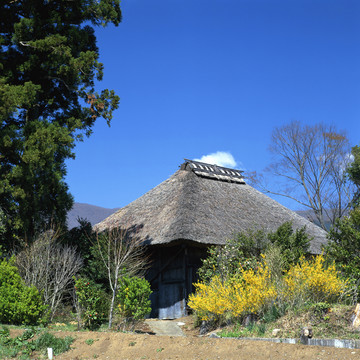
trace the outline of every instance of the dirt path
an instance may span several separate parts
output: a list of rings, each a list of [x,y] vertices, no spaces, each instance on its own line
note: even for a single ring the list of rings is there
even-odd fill
[[[190,317],[171,321],[170,320],[162,321],[150,320],[146,322],[148,329],[153,335],[147,334],[133,334],[117,332],[56,332],[56,336],[72,336],[76,338],[70,351],[54,358],[54,360],[88,360],[92,359],[107,360],[123,360],[152,359],[213,360],[217,359],[226,360],[273,360],[360,360],[360,350],[330,348],[330,347],[311,346],[276,343],[231,339],[221,339],[197,336],[198,330],[194,328]],[[168,332],[168,335],[156,336],[155,332],[159,334]],[[179,322],[185,323],[179,326]]]
[[[360,359],[360,350],[328,348],[323,347],[272,343],[261,341],[257,342],[232,339],[217,339],[205,337],[186,336],[188,337],[159,336],[140,334],[113,333],[80,332],[75,334],[76,339],[70,351],[54,358],[60,360],[81,360],[90,359],[109,360],[142,359],[222,359],[263,360],[274,359],[279,360],[284,359],[303,360],[345,360]],[[74,333],[65,333],[61,335],[74,335]],[[90,345],[89,339],[95,341]]]

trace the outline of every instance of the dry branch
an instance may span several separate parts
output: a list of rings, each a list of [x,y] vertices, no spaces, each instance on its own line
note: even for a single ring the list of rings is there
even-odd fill
[[[34,285],[39,291],[43,293],[45,304],[49,305],[52,320],[54,315],[65,295],[71,291],[73,282],[72,277],[82,268],[82,259],[76,252],[75,248],[68,246],[59,244],[57,241],[59,237],[59,231],[50,230],[43,233],[36,239],[32,245],[26,248],[16,256],[16,264],[22,277],[27,285]]]

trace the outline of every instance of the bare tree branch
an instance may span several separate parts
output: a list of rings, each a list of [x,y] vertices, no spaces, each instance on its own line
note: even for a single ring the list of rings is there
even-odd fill
[[[148,266],[149,262],[149,258],[146,254],[146,249],[142,241],[136,234],[136,229],[132,228],[113,228],[105,232],[96,234],[96,242],[98,251],[101,259],[107,271],[109,284],[112,291],[112,297],[110,305],[109,318],[109,328],[111,328],[116,294],[118,290],[119,280],[125,271],[128,276],[138,275],[144,272]]]
[[[34,285],[39,291],[43,293],[45,304],[49,305],[51,316],[52,319],[62,300],[65,294],[71,290],[72,286],[72,277],[82,268],[82,259],[76,252],[75,248],[59,244],[57,241],[59,236],[59,231],[49,230],[39,235],[32,245],[26,248],[16,256],[16,263],[22,277],[27,285]]]
[[[262,181],[270,176],[252,176],[253,185],[260,187],[261,190],[274,195],[279,195],[294,200],[303,206],[312,209],[315,217],[322,228],[326,230],[326,220],[330,220],[332,224],[348,210],[354,195],[354,187],[346,175],[346,169],[349,164],[350,144],[345,134],[337,131],[333,126],[321,124],[310,126],[303,125],[299,122],[293,122],[288,125],[279,128],[275,128],[272,134],[270,149],[274,157],[270,166],[265,170],[265,174],[276,176],[280,180],[269,185]]]

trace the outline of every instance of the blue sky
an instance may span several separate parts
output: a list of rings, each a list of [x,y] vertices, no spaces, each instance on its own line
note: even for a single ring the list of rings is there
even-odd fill
[[[115,112],[110,129],[101,118],[94,127],[94,134],[76,147],[76,159],[67,161],[67,181],[76,201],[111,208],[125,206],[173,174],[185,158],[196,159],[218,152],[230,152],[236,163],[235,168],[260,171],[270,163],[271,156],[268,150],[272,129],[295,120],[308,124],[323,122],[347,131],[351,144],[360,144],[360,0],[153,0],[122,0],[123,22],[117,27],[97,28],[97,34],[100,58],[105,67],[104,79],[98,87],[114,89],[121,99],[119,110]]]

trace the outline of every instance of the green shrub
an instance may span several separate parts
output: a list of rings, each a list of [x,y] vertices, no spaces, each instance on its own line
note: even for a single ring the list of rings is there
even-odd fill
[[[151,303],[149,297],[152,293],[149,282],[143,278],[135,277],[121,277],[121,282],[117,296],[119,303],[119,310],[122,317],[131,321],[143,319],[146,315],[150,313],[151,309]]]
[[[91,281],[84,278],[80,278],[75,280],[75,289],[77,298],[80,306],[81,316],[83,323],[83,327],[93,330],[99,328],[105,319],[107,306],[107,300],[103,290],[98,285]]]
[[[270,323],[275,321],[283,315],[283,314],[275,304],[272,304],[267,310],[264,314],[262,320],[265,324],[268,323]]]
[[[202,261],[203,263],[198,272],[200,281],[202,282],[209,283],[214,276],[218,276],[223,281],[233,276],[238,273],[240,269],[244,270],[255,269],[258,265],[258,260],[260,260],[260,255],[263,249],[265,249],[267,241],[266,234],[263,230],[250,230],[238,233],[231,239],[227,239],[225,246],[213,246],[208,251],[208,257]]]
[[[325,252],[330,260],[335,262],[338,271],[339,271],[355,285],[357,291],[355,292],[353,301],[358,303],[360,296],[360,285],[359,281],[360,275],[360,207],[359,207],[352,210],[349,215],[337,220],[334,226],[330,230],[328,236],[329,240],[328,244],[325,248]]]
[[[274,276],[281,276],[284,270],[288,270],[290,266],[298,262],[301,257],[308,254],[310,239],[306,233],[305,228],[293,230],[291,222],[287,222],[279,226],[275,232],[266,233],[264,230],[258,230],[250,229],[246,231],[235,234],[233,238],[227,240],[225,246],[214,246],[209,249],[207,258],[203,260],[203,263],[198,272],[200,281],[208,284],[214,276],[218,276],[223,282],[244,270],[256,269],[261,258],[259,254],[264,253],[272,257],[275,262],[272,271]],[[274,253],[274,248],[277,248],[277,254]]]
[[[34,325],[39,323],[45,313],[47,307],[43,303],[42,297],[38,290],[34,286],[28,287],[24,283],[18,272],[17,267],[13,265],[14,260],[13,257],[10,261],[2,260],[0,264],[0,322],[8,324],[19,324]]]
[[[54,335],[47,332],[43,332],[34,342],[34,350],[39,351],[43,351],[47,349],[48,348],[52,348],[55,356],[67,351],[70,349],[70,346],[74,340],[72,337],[68,336],[64,338],[58,338],[54,336]]]
[[[9,358],[30,359],[32,356],[34,351],[42,352],[45,356],[47,348],[53,348],[54,355],[58,355],[70,349],[70,345],[74,340],[72,337],[68,336],[64,338],[57,338],[53,335],[45,331],[39,334],[38,338],[34,341],[34,337],[37,332],[33,329],[26,330],[20,335],[14,338],[10,338],[10,331],[5,326],[0,332],[0,359]]]
[[[275,232],[268,234],[268,239],[271,244],[278,246],[281,251],[284,269],[282,270],[288,270],[291,266],[295,264],[304,256],[309,254],[310,237],[306,233],[306,228],[304,227],[300,229],[293,230],[291,222],[286,222],[279,227]]]
[[[311,306],[311,310],[313,311],[315,316],[322,319],[323,318],[327,315],[331,308],[331,305],[327,302],[318,302],[320,303],[316,303]]]

